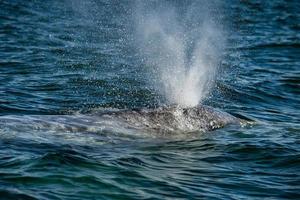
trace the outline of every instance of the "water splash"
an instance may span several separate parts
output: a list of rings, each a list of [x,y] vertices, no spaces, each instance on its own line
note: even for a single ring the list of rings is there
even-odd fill
[[[217,2],[204,1],[193,3],[184,2],[170,3],[159,1],[139,1],[135,14],[136,38],[136,43],[143,59],[150,70],[151,78],[153,84],[169,103],[173,103],[188,107],[196,105],[208,95],[216,74],[220,57],[224,44],[224,32],[219,24]]]

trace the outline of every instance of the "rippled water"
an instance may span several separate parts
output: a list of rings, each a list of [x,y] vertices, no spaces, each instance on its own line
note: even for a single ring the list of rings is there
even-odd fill
[[[0,113],[2,117],[15,116],[26,125],[13,128],[6,123],[0,123],[0,199],[220,199],[299,199],[300,195],[300,58],[300,28],[299,1],[228,1],[224,3],[218,2],[220,10],[216,11],[226,28],[228,40],[212,92],[203,103],[228,112],[255,120],[255,125],[243,127],[231,126],[205,133],[176,133],[176,135],[149,135],[134,133],[110,123],[108,130],[91,127],[87,129],[51,129],[26,126],[28,116],[57,116],[65,115],[74,119],[75,125],[78,116],[104,109],[154,108],[165,104],[165,100],[148,81],[147,67],[140,59],[133,44],[134,27],[131,18],[136,8],[134,1],[37,1],[4,0],[0,2]],[[174,1],[174,6],[184,14],[184,6],[190,4],[190,1]]]

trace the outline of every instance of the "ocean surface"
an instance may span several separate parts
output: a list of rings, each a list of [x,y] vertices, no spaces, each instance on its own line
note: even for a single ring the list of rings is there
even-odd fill
[[[81,119],[86,114],[92,114],[104,110],[129,110],[137,108],[156,108],[170,103],[150,80],[149,68],[140,53],[143,49],[139,46],[136,33],[136,13],[144,2],[132,1],[55,0],[51,1],[25,0],[0,0],[0,200],[27,199],[55,200],[104,199],[300,199],[300,2],[278,0],[270,1],[216,1],[211,4],[206,3],[192,4],[198,1],[153,1],[143,9],[155,9],[156,4],[163,4],[159,13],[168,7],[176,13],[179,21],[186,16],[187,7],[196,11],[210,10],[222,28],[226,41],[220,51],[212,87],[201,103],[241,117],[253,120],[254,124],[247,126],[229,126],[210,132],[154,134],[140,133],[109,122],[90,125],[88,119]],[[81,118],[80,124],[87,120],[83,127],[73,128]],[[47,125],[52,118],[58,119]]]

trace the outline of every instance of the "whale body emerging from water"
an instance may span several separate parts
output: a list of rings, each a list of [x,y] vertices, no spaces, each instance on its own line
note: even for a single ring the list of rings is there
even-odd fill
[[[100,132],[108,129],[112,131],[118,130],[118,132],[129,130],[136,130],[146,132],[154,132],[158,133],[165,132],[192,132],[199,131],[203,132],[210,131],[223,127],[229,124],[234,124],[241,125],[247,121],[245,121],[225,112],[213,108],[208,106],[200,105],[199,106],[187,108],[178,106],[166,106],[153,109],[114,110],[98,110],[98,111],[86,114],[60,115],[12,115],[0,116],[0,130],[8,129],[29,130],[53,131],[80,132]]]
[[[186,107],[174,106],[162,107],[155,109],[142,109],[132,110],[121,112],[115,112],[102,115],[105,116],[112,116],[126,122],[129,126],[137,127],[159,131],[181,131],[185,132],[202,131],[211,131],[216,129],[221,128],[229,124],[234,124],[241,125],[247,121],[236,117],[228,113],[215,109],[211,107],[202,105],[199,105],[195,107]]]

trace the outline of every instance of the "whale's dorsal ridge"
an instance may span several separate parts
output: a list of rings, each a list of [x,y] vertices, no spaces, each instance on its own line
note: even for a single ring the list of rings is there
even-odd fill
[[[168,106],[164,106],[152,109],[135,109],[119,112],[114,113],[119,119],[124,121],[130,126],[131,126],[143,129],[143,128],[164,131],[166,130],[175,131],[173,130],[186,132],[197,131],[208,131],[223,127],[229,124],[238,124],[241,122],[239,118],[237,118],[232,115],[214,108],[204,105],[200,105],[193,107],[186,107],[178,105],[170,105]]]

